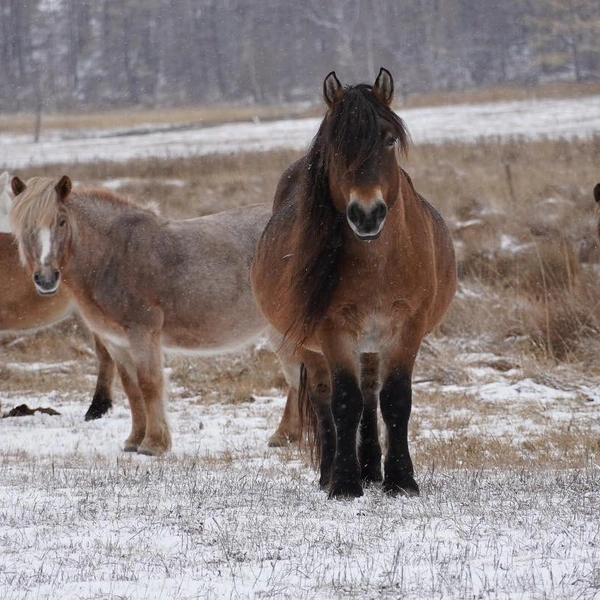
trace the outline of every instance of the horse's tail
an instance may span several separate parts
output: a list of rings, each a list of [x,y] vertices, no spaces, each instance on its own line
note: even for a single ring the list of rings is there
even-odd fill
[[[319,432],[317,416],[310,401],[310,394],[308,382],[308,374],[306,366],[302,362],[300,370],[300,376],[298,390],[299,422],[301,447],[308,447],[311,462],[314,468],[318,467],[321,457],[321,441]]]

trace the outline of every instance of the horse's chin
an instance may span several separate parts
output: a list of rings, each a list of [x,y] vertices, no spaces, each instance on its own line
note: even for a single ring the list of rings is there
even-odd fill
[[[48,289],[40,288],[40,287],[36,285],[36,291],[37,291],[39,295],[46,296],[51,296],[55,295],[59,288],[59,286],[57,286],[51,289],[46,290]]]
[[[355,232],[354,232],[356,237],[359,241],[366,242],[374,241],[375,240],[379,238],[381,234],[381,230],[374,234],[371,234],[361,235]]]

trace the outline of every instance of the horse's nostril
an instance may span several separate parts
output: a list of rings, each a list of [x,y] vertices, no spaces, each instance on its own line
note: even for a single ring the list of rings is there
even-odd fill
[[[33,276],[34,283],[39,284],[40,282],[40,274],[36,272]]]
[[[376,207],[374,213],[374,215],[377,221],[380,222],[387,216],[387,207],[385,203],[381,202]]]
[[[349,220],[357,225],[360,225],[364,213],[357,203],[351,203],[348,207],[347,212],[347,216]]]
[[[55,270],[54,273],[54,278],[56,282],[58,280],[60,275],[60,271],[59,270]]]

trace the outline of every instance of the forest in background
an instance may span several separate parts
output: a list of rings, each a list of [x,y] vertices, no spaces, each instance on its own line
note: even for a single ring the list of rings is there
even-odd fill
[[[596,0],[379,0],[125,0],[0,0],[0,112],[75,110],[135,106],[153,107],[204,104],[219,102],[268,104],[315,100],[320,94],[320,83],[329,70],[336,70],[343,82],[373,81],[380,66],[386,66],[396,77],[398,96],[435,91],[451,91],[498,84],[533,85],[551,80],[587,81],[600,79],[600,2]]]

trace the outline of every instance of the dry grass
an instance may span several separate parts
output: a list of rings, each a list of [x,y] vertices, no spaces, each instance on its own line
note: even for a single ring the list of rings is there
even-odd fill
[[[459,352],[487,353],[498,357],[493,366],[499,373],[517,367],[537,381],[545,374],[565,367],[564,381],[595,377],[600,346],[600,313],[596,221],[592,190],[600,175],[600,138],[585,141],[482,141],[471,145],[455,143],[414,147],[406,166],[420,192],[434,201],[446,218],[457,246],[461,288],[445,321],[425,347],[418,362],[417,379],[443,384],[468,381],[467,369],[452,358]],[[270,201],[280,173],[297,155],[292,151],[163,161],[139,160],[126,163],[56,165],[20,172],[21,176],[70,174],[75,180],[100,184],[114,178],[129,178],[122,190],[143,201],[156,201],[165,215],[174,218],[199,215],[245,204]],[[472,422],[499,419],[514,427],[514,407],[507,407],[502,414],[487,414],[492,409],[467,397],[417,389],[418,406],[428,406],[427,415],[416,409],[411,431],[418,448],[416,455],[422,469],[432,465],[479,467],[542,465],[561,468],[585,465],[586,457],[600,452],[597,434],[589,426],[542,428],[542,433],[530,432],[529,445],[506,438],[477,435],[470,426]],[[249,351],[241,355],[210,359],[170,358],[168,363],[174,398],[196,396],[201,403],[223,402],[240,403],[276,388],[283,392],[284,384],[273,356],[265,351]],[[96,365],[87,345],[87,333],[73,320],[55,329],[37,334],[33,339],[2,345],[4,362],[74,360],[78,366],[69,375],[53,370],[41,376],[5,366],[0,372],[0,386],[8,393],[32,389],[43,391],[70,386],[86,399]],[[515,413],[522,422],[544,424],[544,411],[523,403]],[[446,439],[427,438],[422,432],[440,427],[440,419],[446,419],[452,435]]]
[[[42,115],[42,131],[64,129],[73,131],[87,129],[142,129],[150,125],[163,125],[167,127],[213,125],[230,122],[257,120],[269,120],[304,116],[307,108],[303,105],[286,105],[276,106],[219,104],[206,106],[150,109],[146,108],[133,108],[92,112],[86,111]],[[23,114],[0,116],[0,133],[13,133],[28,134],[34,131],[35,114]]]

